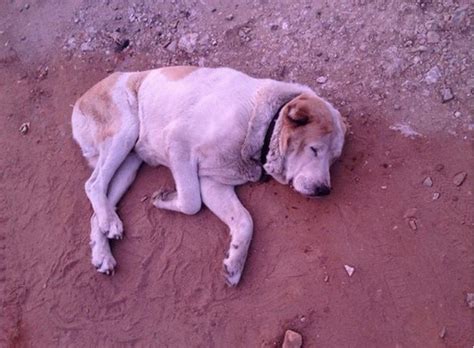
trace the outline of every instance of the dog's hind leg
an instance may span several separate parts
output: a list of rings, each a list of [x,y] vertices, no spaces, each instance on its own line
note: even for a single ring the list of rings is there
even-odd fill
[[[228,285],[232,286],[236,286],[241,278],[253,232],[253,222],[249,213],[241,203],[236,194],[233,186],[225,185],[215,182],[208,178],[201,178],[201,191],[203,202],[210,210],[230,228],[231,239],[230,246],[227,256],[224,260],[224,267],[225,277]]]
[[[85,185],[86,193],[91,203],[98,222],[99,229],[105,234],[120,235],[123,228],[122,223],[115,211],[114,206],[108,199],[107,194],[109,190],[109,186],[114,176],[120,167],[132,150],[138,137],[138,129],[123,129],[117,134],[107,139],[100,145],[98,162],[91,176],[87,181]]]
[[[112,232],[119,232],[119,231],[109,231],[107,237],[100,229],[96,214],[91,217],[91,235],[92,263],[97,269],[100,272],[109,274],[113,272],[116,262],[111,252],[109,244],[108,238],[120,239],[122,236],[122,231],[118,234],[112,234]],[[141,158],[134,152],[131,152],[120,166],[113,178],[109,186],[107,197],[109,202],[114,209],[135,178],[138,170],[142,162]]]

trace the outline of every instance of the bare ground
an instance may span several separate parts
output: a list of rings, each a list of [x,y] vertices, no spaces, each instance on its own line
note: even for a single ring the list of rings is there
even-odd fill
[[[0,280],[2,306],[0,340],[1,346],[78,346],[261,347],[280,345],[285,329],[291,328],[303,334],[305,347],[465,347],[473,344],[472,312],[465,298],[474,291],[473,266],[473,151],[472,144],[474,79],[472,75],[472,6],[469,1],[442,0],[394,1],[242,1],[183,1],[66,1],[6,1],[0,4],[0,195]],[[71,105],[87,89],[112,71],[145,69],[174,64],[231,66],[256,76],[303,82],[317,89],[350,119],[352,127],[343,156],[333,169],[334,193],[323,200],[309,200],[272,181],[243,186],[237,192],[255,219],[255,233],[242,283],[235,289],[225,287],[220,271],[228,239],[226,227],[206,209],[192,217],[154,209],[146,198],[159,187],[173,185],[168,169],[144,167],[118,208],[126,229],[125,240],[112,244],[119,266],[113,278],[96,273],[91,265],[88,242],[90,208],[82,187],[90,172],[71,138],[70,121]],[[459,187],[452,181],[460,171],[468,175]],[[355,267],[355,273],[349,278],[343,265]],[[23,123],[29,124],[25,135],[18,130]],[[433,186],[422,183],[429,176]]]

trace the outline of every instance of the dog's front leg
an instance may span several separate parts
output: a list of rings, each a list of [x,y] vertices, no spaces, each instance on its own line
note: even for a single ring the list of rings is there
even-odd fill
[[[172,191],[164,189],[158,191],[153,199],[153,203],[156,207],[179,212],[190,215],[196,214],[201,208],[202,202],[201,197],[199,180],[197,170],[197,163],[189,160],[189,158],[182,158],[176,155],[170,159],[170,167],[176,186],[176,191]]]
[[[250,214],[241,203],[236,194],[233,186],[225,185],[216,182],[208,178],[201,178],[201,188],[202,200],[207,207],[230,228],[231,240],[227,257],[224,260],[224,267],[225,277],[228,285],[233,286],[237,285],[240,279],[245,263],[249,246],[251,241],[253,230],[253,223]]]

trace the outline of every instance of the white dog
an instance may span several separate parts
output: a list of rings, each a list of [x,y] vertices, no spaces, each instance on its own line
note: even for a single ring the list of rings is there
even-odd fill
[[[233,286],[239,283],[253,232],[253,223],[250,215],[236,196],[234,187],[250,181],[258,181],[264,171],[283,184],[288,184],[305,196],[322,196],[330,193],[330,165],[341,154],[346,127],[340,114],[331,104],[319,97],[308,86],[265,79],[257,79],[228,68],[200,68],[185,66],[176,66],[141,72],[112,74],[87,91],[75,104],[72,116],[73,135],[94,171],[84,186],[94,212],[91,219],[92,264],[101,272],[109,274],[113,272],[116,262],[111,253],[108,239],[122,239],[123,225],[115,210],[117,204],[132,182],[143,160],[151,166],[164,165],[171,170],[177,189],[173,191],[161,191],[152,199],[155,207],[191,214],[198,213],[203,203],[230,228],[231,240],[228,255],[224,261],[225,276],[228,284]]]

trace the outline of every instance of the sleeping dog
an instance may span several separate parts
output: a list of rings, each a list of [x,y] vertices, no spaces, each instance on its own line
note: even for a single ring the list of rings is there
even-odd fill
[[[241,277],[253,231],[252,217],[239,200],[234,189],[236,185],[258,181],[264,172],[283,184],[288,184],[304,196],[324,196],[331,192],[330,165],[341,155],[346,127],[339,112],[307,86],[268,79],[258,79],[229,68],[199,68],[188,66],[176,66],[141,72],[114,73],[91,88],[77,101],[73,109],[72,120],[73,136],[93,170],[84,187],[94,212],[91,218],[91,234],[92,262],[99,272],[111,274],[117,264],[110,250],[108,239],[122,239],[123,225],[115,210],[117,204],[134,179],[142,161],[152,166],[164,165],[170,169],[175,183],[175,191],[161,190],[152,199],[156,207],[192,215],[199,211],[203,203],[230,228],[231,240],[224,266],[226,282],[232,286],[237,285]]]

